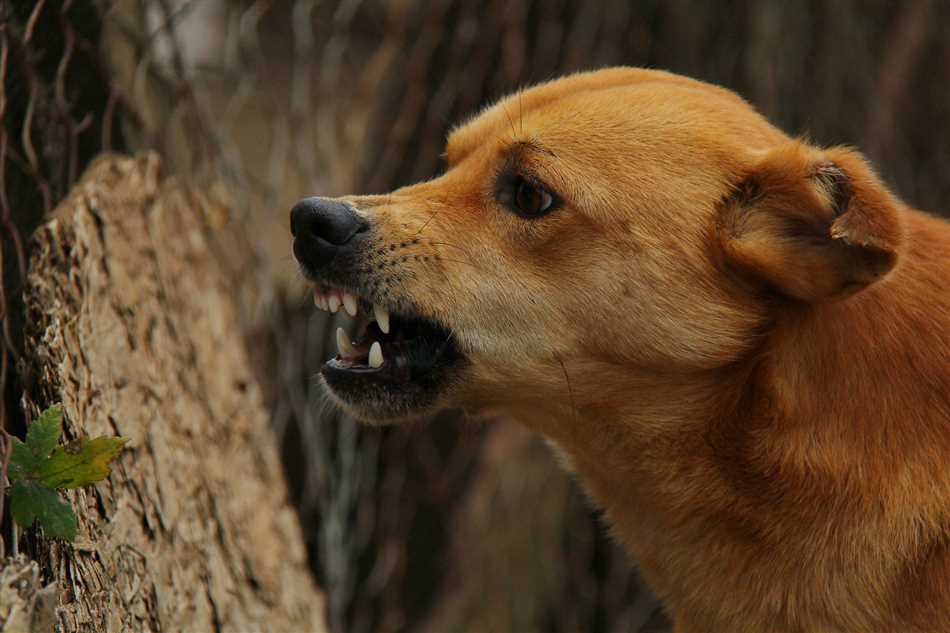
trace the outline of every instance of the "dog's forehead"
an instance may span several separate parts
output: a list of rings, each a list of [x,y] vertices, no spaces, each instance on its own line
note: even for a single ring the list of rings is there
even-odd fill
[[[613,148],[621,150],[626,140],[638,141],[637,133],[663,135],[672,132],[680,147],[694,152],[701,148],[715,148],[738,154],[740,150],[764,149],[788,139],[746,101],[731,90],[661,71],[627,68],[614,68],[568,76],[509,96],[489,107],[451,133],[446,146],[446,156],[449,166],[457,165],[470,155],[489,146],[508,145],[512,140],[533,141],[557,151],[558,144],[565,143],[569,150],[579,145],[588,149],[597,146],[596,140],[610,137]],[[575,133],[582,130],[586,137]]]

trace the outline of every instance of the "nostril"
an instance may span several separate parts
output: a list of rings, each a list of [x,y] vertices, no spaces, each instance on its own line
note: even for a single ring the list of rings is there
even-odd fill
[[[310,237],[323,239],[332,243],[336,243],[332,238],[335,233],[333,223],[333,219],[322,214],[318,214],[310,217],[308,222],[300,229]]]

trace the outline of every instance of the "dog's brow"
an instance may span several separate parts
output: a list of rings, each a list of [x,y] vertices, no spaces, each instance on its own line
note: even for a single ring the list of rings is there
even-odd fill
[[[536,139],[523,139],[512,141],[505,146],[502,150],[502,154],[510,158],[517,158],[522,155],[527,154],[542,154],[556,159],[558,155],[543,145]]]
[[[523,139],[513,141],[505,148],[504,152],[510,154],[515,154],[521,152],[527,152],[539,154],[544,154],[553,158],[557,158],[557,155],[551,150],[547,148],[535,139]]]
[[[557,159],[557,154],[540,143],[537,139],[532,138],[510,139],[500,149],[500,154],[514,159],[521,153],[542,154]],[[457,136],[454,132],[449,137],[446,148],[441,157],[451,166],[461,161],[476,148],[469,146],[461,146]]]

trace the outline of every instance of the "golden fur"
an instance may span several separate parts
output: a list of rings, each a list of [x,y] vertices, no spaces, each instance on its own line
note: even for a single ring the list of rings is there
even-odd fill
[[[847,148],[824,149],[787,137],[730,91],[664,72],[619,68],[570,76],[507,97],[452,133],[447,145],[447,171],[441,177],[382,196],[347,197],[392,247],[400,274],[387,285],[390,298],[408,297],[424,313],[452,328],[470,364],[441,401],[475,412],[503,412],[544,435],[563,452],[672,615],[677,633],[934,633],[950,631],[950,225],[911,209],[887,191],[859,154]],[[542,219],[525,220],[497,203],[493,187],[500,169],[529,173],[558,195],[564,205]]]

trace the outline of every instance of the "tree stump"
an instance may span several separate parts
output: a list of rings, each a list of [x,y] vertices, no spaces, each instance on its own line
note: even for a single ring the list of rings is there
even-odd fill
[[[324,631],[323,600],[309,572],[301,530],[289,500],[269,421],[244,343],[234,279],[229,279],[223,257],[241,255],[220,250],[227,208],[203,193],[160,179],[159,158],[150,154],[137,159],[107,155],[94,161],[78,184],[36,234],[25,299],[27,309],[26,354],[20,366],[29,389],[23,401],[32,417],[52,402],[63,402],[66,437],[118,435],[131,439],[106,482],[67,494],[79,517],[80,533],[74,544],[37,540],[30,546],[49,582],[59,588],[56,616],[62,631]]]

